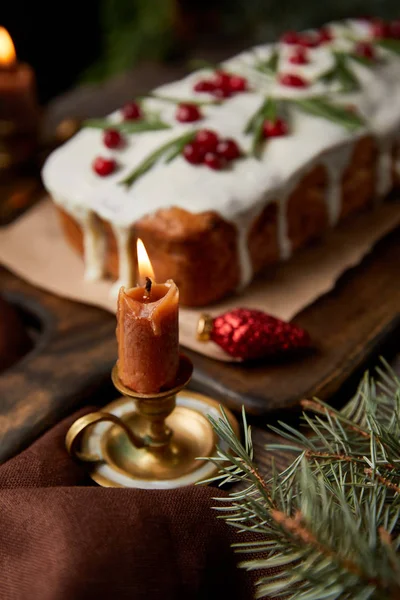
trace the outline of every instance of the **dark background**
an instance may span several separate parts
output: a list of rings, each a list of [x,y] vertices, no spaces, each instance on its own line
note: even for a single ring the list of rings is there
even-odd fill
[[[400,18],[399,0],[139,0],[71,0],[62,3],[30,0],[2,0],[0,10],[0,23],[8,29],[14,40],[19,58],[32,64],[37,74],[40,99],[43,103],[80,81],[98,81],[130,68],[139,60],[182,61],[192,54],[200,57],[203,50],[214,46],[234,48],[255,42],[270,41],[286,29],[300,29],[319,25],[329,20],[353,16],[375,15],[386,18]]]

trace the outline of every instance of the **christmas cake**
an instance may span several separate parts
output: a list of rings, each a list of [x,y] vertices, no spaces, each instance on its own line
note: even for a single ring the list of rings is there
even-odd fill
[[[180,81],[160,87],[148,96],[136,100],[104,119],[88,120],[77,134],[49,157],[43,169],[43,180],[59,210],[63,230],[70,243],[84,256],[87,279],[111,276],[118,286],[136,283],[135,258],[136,238],[143,239],[158,281],[174,279],[179,287],[182,303],[191,306],[207,305],[247,285],[264,267],[284,259],[346,218],[384,198],[400,181],[400,22],[387,23],[376,20],[350,20],[303,33],[286,32],[278,43],[253,48],[218,66],[207,66]]]

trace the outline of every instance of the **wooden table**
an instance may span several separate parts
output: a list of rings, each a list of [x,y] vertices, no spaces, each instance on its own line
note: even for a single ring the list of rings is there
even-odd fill
[[[20,306],[28,321],[35,327],[35,322],[41,321],[42,331],[34,352],[8,373],[0,377],[0,437],[1,441],[0,460],[4,460],[20,450],[58,420],[84,403],[100,405],[110,401],[116,396],[110,381],[109,372],[116,359],[115,318],[104,311],[57,298],[33,288],[2,268],[0,272],[0,289],[6,291],[9,298]],[[94,86],[77,89],[55,101],[48,108],[44,129],[49,133],[61,118],[76,117],[101,116],[157,84],[178,77],[184,70],[182,64],[172,68],[162,68],[148,65],[139,68],[133,73],[119,77],[102,87],[101,94]],[[269,465],[269,456],[263,447],[274,437],[266,430],[266,421],[273,422],[281,415],[276,414],[262,419],[252,418],[256,459],[263,470]],[[388,356],[393,357],[392,363],[400,375],[400,344],[394,332],[389,341]],[[353,377],[330,400],[337,405],[343,404],[354,390],[356,382]],[[195,379],[196,387],[201,387],[201,377],[204,360],[193,354],[194,363],[198,366],[198,374]],[[220,365],[216,362],[211,373],[216,377]],[[298,418],[284,413],[285,420]]]

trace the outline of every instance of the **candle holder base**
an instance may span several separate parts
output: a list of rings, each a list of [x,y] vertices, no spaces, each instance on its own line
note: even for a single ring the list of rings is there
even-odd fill
[[[104,487],[135,487],[145,489],[164,489],[180,487],[210,478],[216,473],[216,466],[211,462],[197,457],[213,457],[216,452],[216,444],[225,445],[217,437],[206,415],[212,415],[216,420],[220,417],[219,404],[212,399],[183,388],[190,377],[192,369],[190,361],[185,357],[181,357],[180,373],[173,389],[153,395],[135,393],[130,390],[125,390],[118,378],[118,368],[113,369],[113,382],[119,390],[127,392],[123,397],[107,406],[103,411],[83,416],[75,422],[67,433],[66,442],[68,452],[79,459],[92,462],[89,473],[93,480]],[[239,429],[235,417],[227,411],[232,426],[237,434]]]

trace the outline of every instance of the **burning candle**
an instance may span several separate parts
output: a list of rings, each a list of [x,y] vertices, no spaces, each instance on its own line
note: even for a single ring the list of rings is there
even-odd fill
[[[11,163],[21,162],[30,156],[36,145],[36,137],[38,126],[39,112],[36,93],[35,76],[32,68],[28,65],[17,61],[14,45],[10,36],[4,27],[0,27],[0,134],[5,142],[3,145],[6,149],[5,155]]]
[[[118,365],[119,378],[125,386],[139,393],[155,393],[173,386],[176,378],[179,364],[179,332],[178,323],[179,291],[172,279],[162,284],[153,282],[154,276],[151,265],[142,241],[137,240],[139,281],[144,284],[126,290],[123,286],[119,291],[117,317]]]

